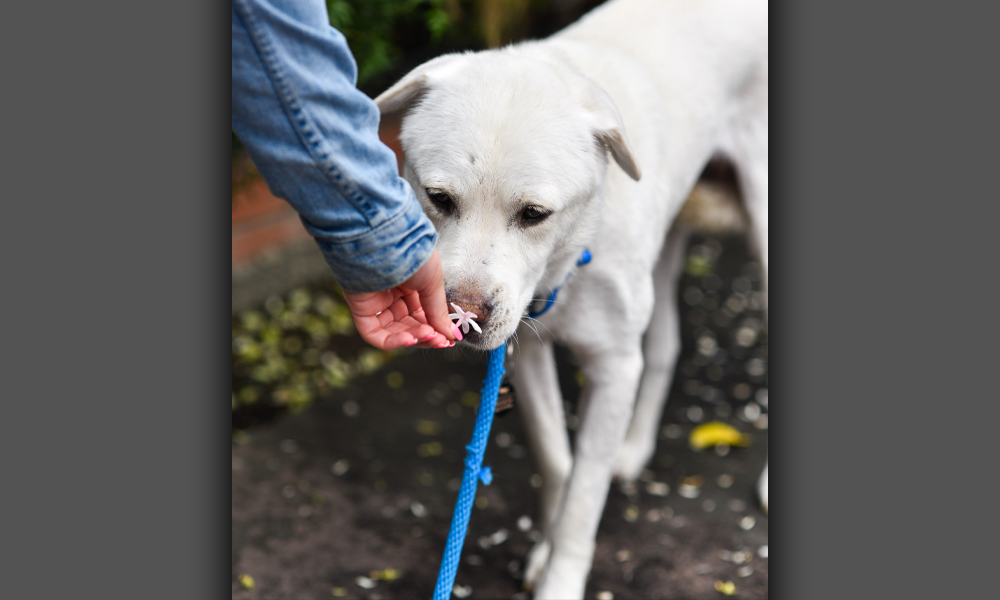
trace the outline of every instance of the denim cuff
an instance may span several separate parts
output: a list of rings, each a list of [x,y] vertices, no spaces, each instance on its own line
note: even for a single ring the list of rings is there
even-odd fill
[[[373,229],[363,234],[345,239],[306,224],[306,228],[313,234],[337,281],[346,292],[375,292],[395,287],[408,279],[427,262],[436,246],[437,234],[432,224],[407,186],[412,200],[403,204],[403,210]]]

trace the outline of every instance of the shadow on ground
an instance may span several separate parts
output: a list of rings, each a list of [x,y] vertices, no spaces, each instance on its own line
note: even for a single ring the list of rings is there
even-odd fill
[[[462,457],[474,424],[474,407],[485,370],[485,355],[459,349],[410,352],[298,414],[254,427],[232,450],[232,598],[295,599],[342,597],[380,600],[431,597],[462,472]],[[749,262],[742,238],[696,238],[690,247],[687,272],[680,284],[684,347],[663,422],[657,453],[647,472],[632,490],[614,485],[599,529],[595,561],[585,597],[607,599],[700,598],[767,598],[767,517],[758,507],[753,488],[767,454],[767,348],[761,308],[759,265]],[[457,577],[457,597],[488,599],[529,598],[521,589],[523,559],[539,534],[531,522],[538,510],[538,480],[516,409],[495,421],[484,463],[492,467],[494,483],[481,487]],[[721,420],[754,437],[751,447],[695,452],[688,447],[687,435],[697,422]],[[577,372],[568,353],[560,350],[560,375],[566,399],[577,397]],[[253,577],[251,590],[241,583],[242,574]]]

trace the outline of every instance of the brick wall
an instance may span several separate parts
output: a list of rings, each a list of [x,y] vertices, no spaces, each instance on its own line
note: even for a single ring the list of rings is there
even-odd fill
[[[247,263],[266,251],[283,247],[309,237],[295,211],[283,200],[273,195],[264,181],[258,175],[234,186],[232,193],[232,265]],[[380,138],[396,153],[398,164],[402,164],[403,153],[398,141],[399,119],[384,119],[380,126]]]

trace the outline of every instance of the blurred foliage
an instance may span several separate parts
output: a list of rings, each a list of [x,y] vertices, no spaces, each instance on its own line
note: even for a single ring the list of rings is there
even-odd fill
[[[438,48],[442,51],[496,47],[522,39],[533,33],[550,33],[553,6],[561,3],[551,0],[326,0],[331,25],[344,34],[359,67],[358,83],[363,84],[375,76],[395,68],[402,55],[417,48]],[[532,31],[531,25],[540,23],[541,31]],[[582,6],[593,4],[579,1],[570,3]]]
[[[533,5],[540,7],[551,3],[529,0],[480,0],[476,2],[478,10],[478,29],[483,41],[487,47],[497,47],[524,37],[526,32]]]
[[[358,80],[361,84],[375,75],[390,69],[401,55],[399,36],[402,28],[412,30],[415,25],[422,26],[428,34],[431,43],[437,43],[452,24],[452,18],[444,6],[446,0],[326,0],[331,25],[343,33],[358,64]]]
[[[346,386],[356,377],[379,369],[393,354],[377,350],[364,343],[356,333],[351,315],[332,282],[312,288],[298,287],[282,297],[272,296],[260,308],[244,311],[234,315],[232,325],[232,408],[235,421],[251,421],[272,416],[279,412],[296,412],[311,404],[314,399]]]

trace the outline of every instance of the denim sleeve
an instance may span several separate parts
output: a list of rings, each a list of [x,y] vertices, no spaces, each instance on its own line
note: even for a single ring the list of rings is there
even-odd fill
[[[336,279],[346,291],[367,292],[388,289],[405,281],[427,261],[436,245],[437,234],[406,181],[398,176],[395,154],[378,139],[379,112],[373,101],[356,88],[357,67],[342,34],[330,26],[324,3],[320,0],[232,0],[232,127],[274,193],[287,200],[298,211],[307,230],[317,241]]]

